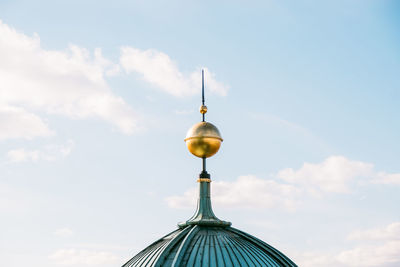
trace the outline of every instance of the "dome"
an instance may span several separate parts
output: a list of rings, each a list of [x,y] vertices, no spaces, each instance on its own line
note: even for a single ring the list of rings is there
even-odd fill
[[[188,131],[185,139],[184,139],[190,152],[194,155],[201,158],[207,158],[212,156],[217,153],[223,140],[219,131],[216,126],[211,123],[205,121],[194,124]]]
[[[192,225],[177,230],[163,237],[143,250],[125,264],[123,267],[150,266],[180,267],[189,266],[197,267],[218,266],[272,266],[276,267],[285,266],[298,266],[280,252],[262,241],[252,236],[232,227],[220,227]]]

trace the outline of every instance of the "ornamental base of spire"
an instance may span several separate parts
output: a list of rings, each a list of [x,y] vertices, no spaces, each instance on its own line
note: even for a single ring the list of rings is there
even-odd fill
[[[203,219],[196,221],[197,220],[192,221],[188,220],[188,221],[180,223],[178,225],[179,228],[184,228],[190,225],[208,226],[223,227],[228,227],[232,225],[232,223],[231,222],[223,221],[218,219],[214,220]]]
[[[177,225],[181,228],[183,228],[190,225],[211,226],[227,227],[231,226],[231,222],[223,221],[217,218],[214,214],[212,210],[210,195],[210,175],[206,172],[205,172],[208,176],[207,178],[201,175],[204,173],[202,172],[199,179],[199,190],[200,192],[196,211],[194,215],[190,219],[185,222],[180,223]]]

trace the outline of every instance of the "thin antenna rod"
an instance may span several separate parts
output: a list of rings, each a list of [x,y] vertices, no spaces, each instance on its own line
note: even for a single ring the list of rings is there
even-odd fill
[[[202,68],[202,105],[206,104],[205,103],[204,90],[204,71]]]
[[[202,106],[205,106],[205,102],[204,89],[204,69],[202,69]],[[202,173],[204,173],[206,177],[207,176],[206,173],[207,175],[206,166],[206,158],[203,158],[202,161],[203,168]],[[202,113],[202,121],[205,122],[205,113]]]
[[[206,105],[205,104],[204,88],[204,71],[202,68],[202,106]],[[202,120],[204,123],[205,119],[205,113],[203,113],[202,116]]]

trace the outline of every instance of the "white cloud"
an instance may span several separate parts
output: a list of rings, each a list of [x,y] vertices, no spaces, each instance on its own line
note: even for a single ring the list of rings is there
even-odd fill
[[[141,74],[143,79],[153,85],[172,95],[180,97],[185,96],[192,95],[200,93],[201,83],[201,75],[200,70],[197,70],[188,74],[182,73],[178,68],[176,63],[166,54],[152,49],[142,50],[131,47],[122,47],[121,52],[120,63],[127,73],[135,72]],[[224,96],[227,94],[228,88],[229,87],[215,80],[215,74],[211,73],[207,68],[204,68],[205,74],[205,81],[206,89],[214,93]]]
[[[394,222],[384,227],[366,230],[357,230],[351,233],[348,237],[349,240],[359,240],[363,241],[374,240],[400,240],[400,222]]]
[[[347,236],[349,240],[362,242],[358,244],[355,244],[352,248],[334,253],[332,252],[313,252],[293,253],[296,262],[299,266],[310,267],[317,267],[322,266],[326,267],[349,266],[366,266],[391,267],[400,266],[400,222],[395,222],[386,226],[373,229],[363,230],[358,230],[354,231]]]
[[[58,229],[55,231],[54,230],[54,235],[61,237],[69,237],[73,235],[74,233],[70,228],[66,227]]]
[[[358,161],[350,160],[342,156],[330,156],[321,163],[304,163],[300,169],[296,170],[289,168],[281,170],[276,174],[277,180],[267,179],[261,179],[251,175],[241,176],[235,181],[231,182],[221,181],[214,181],[212,184],[212,196],[214,204],[229,207],[256,208],[283,208],[287,210],[294,210],[301,202],[300,197],[320,197],[325,193],[350,193],[356,185],[375,183],[387,183],[396,184],[400,174],[375,173],[373,164]],[[194,188],[187,190],[183,195],[166,197],[167,204],[173,208],[189,208],[195,205],[198,194],[198,190]]]
[[[170,196],[165,199],[169,207],[179,209],[187,209],[195,207],[196,201],[198,197],[198,189],[194,188],[192,188],[186,191],[185,191],[183,195],[180,195]],[[212,194],[212,199],[213,198],[214,198],[213,195],[215,194]],[[213,204],[214,203],[214,199],[213,200]]]
[[[236,181],[228,182],[220,181],[212,182],[212,192],[213,204],[227,207],[244,208],[283,208],[289,210],[294,210],[298,203],[298,197],[302,191],[291,185],[281,184],[273,180],[261,179],[251,175],[246,176],[240,176]],[[166,199],[168,205],[173,208],[192,208],[195,204],[198,194],[197,189],[194,188],[187,191],[181,196],[171,196]]]
[[[289,168],[279,171],[277,175],[278,177],[291,184],[299,186],[313,195],[320,195],[327,192],[334,193],[350,193],[354,187],[358,184],[372,183],[373,184],[387,184],[400,185],[400,173],[394,173],[378,172],[374,170],[374,164],[347,159],[346,157],[340,156],[332,156],[319,163],[304,163],[300,169],[296,170]]]
[[[392,267],[400,265],[400,241],[389,241],[385,243],[377,245],[362,245],[346,251],[341,252],[337,257],[338,261],[342,262],[348,266],[377,266],[381,267],[390,266]]]
[[[346,193],[349,193],[351,184],[358,178],[371,178],[374,174],[372,164],[350,160],[342,156],[331,156],[319,164],[305,163],[303,165],[299,170],[296,170],[289,168],[279,171],[277,176],[287,182],[293,184],[297,184],[308,190],[310,193],[317,194],[321,192]]]
[[[384,267],[397,267],[400,263],[400,241],[392,241],[384,244],[367,246],[363,245],[357,246],[351,249],[336,253],[324,252],[320,251],[297,253],[292,253],[294,262],[299,266],[306,267],[365,267],[369,266]]]
[[[305,267],[337,267],[344,266],[344,265],[337,261],[334,254],[327,253],[323,252],[304,252],[302,253],[291,253],[292,257],[292,259],[298,266]]]
[[[39,155],[40,151],[38,150],[29,151],[21,148],[22,149],[16,149],[8,151],[7,156],[7,160],[8,158],[9,162],[18,162],[31,161],[35,162],[39,160]]]
[[[31,139],[35,137],[41,137],[50,136],[54,134],[48,127],[46,123],[38,116],[34,114],[28,112],[22,108],[14,107],[0,104],[0,141],[3,140],[13,138],[20,138]]]
[[[400,173],[396,173],[390,174],[383,172],[379,172],[373,180],[372,182],[376,184],[387,184],[400,185]]]
[[[105,251],[90,250],[84,249],[76,249],[72,248],[70,249],[62,249],[58,250],[48,257],[55,262],[54,263],[58,265],[75,266],[82,266],[89,265],[96,266],[105,264],[112,265],[118,264],[122,262],[122,259],[113,253]]]
[[[116,126],[121,132],[129,134],[137,130],[137,118],[133,111],[122,98],[114,95],[105,80],[105,75],[112,75],[118,72],[118,66],[103,58],[100,49],[96,49],[93,56],[85,49],[72,45],[66,51],[52,51],[41,48],[39,36],[30,37],[18,32],[0,21],[0,112],[13,113],[22,124],[1,124],[0,133],[3,129],[8,130],[1,134],[1,139],[17,137],[31,138],[37,136],[45,136],[51,134],[46,125],[39,117],[30,112],[44,112],[48,114],[56,114],[78,119],[99,118]],[[29,116],[34,119],[30,122],[26,120]]]
[[[73,149],[75,145],[72,140],[68,140],[67,144],[63,145],[47,145],[44,149],[40,150],[27,150],[22,148],[11,150],[7,152],[7,158],[8,162],[14,163],[30,161],[33,162],[37,162],[41,160],[46,161],[54,161],[58,159],[66,157],[70,154]]]

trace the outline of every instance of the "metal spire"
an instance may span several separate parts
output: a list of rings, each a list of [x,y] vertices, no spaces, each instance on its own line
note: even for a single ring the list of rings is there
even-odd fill
[[[205,113],[207,113],[207,106],[205,106],[204,85],[204,71],[202,68],[202,104],[200,108],[200,112],[202,115],[202,122],[195,125],[190,129],[185,140],[191,153],[198,157],[202,158],[202,171],[199,176],[198,183],[199,181],[199,195],[197,209],[194,215],[187,221],[179,224],[180,227],[185,227],[189,225],[202,225],[226,227],[231,225],[231,223],[218,219],[214,214],[212,208],[210,194],[210,184],[211,182],[210,175],[206,170],[206,158],[215,154],[218,150],[222,139],[218,130],[215,126],[208,122],[205,122]],[[198,154],[199,150],[201,153]]]
[[[204,71],[202,68],[202,104],[201,108],[205,107],[205,103],[204,88]],[[205,120],[205,114],[206,112],[203,113],[204,112],[200,112],[202,113],[202,121],[204,122]]]
[[[202,115],[202,122],[205,122],[205,115],[207,112],[207,106],[205,105],[205,101],[204,84],[204,69],[202,69],[202,104],[200,108],[200,112]],[[203,157],[202,160],[202,165],[203,167],[202,172],[200,175],[201,178],[208,178],[210,177],[206,170],[206,157]]]
[[[204,85],[204,69],[202,69],[202,105],[200,109],[200,111],[202,115],[202,121],[205,122],[205,114],[207,111],[207,107],[205,106],[205,102]],[[202,165],[203,169],[201,175],[200,173],[200,177],[205,178],[210,178],[210,177],[206,170],[206,157],[203,157],[202,160]],[[205,108],[205,113],[204,111]]]

